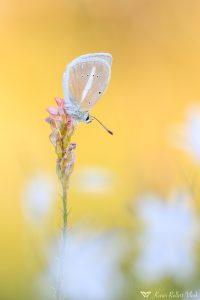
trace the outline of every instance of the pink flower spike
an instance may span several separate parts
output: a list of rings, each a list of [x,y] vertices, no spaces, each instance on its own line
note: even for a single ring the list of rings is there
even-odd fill
[[[53,145],[55,146],[57,142],[59,139],[59,131],[57,128],[53,130],[50,136],[50,140]]]
[[[55,97],[55,101],[56,101],[58,106],[60,107],[58,108],[64,108],[64,100],[58,97]]]
[[[52,115],[57,115],[58,113],[58,108],[52,106],[48,108],[47,107],[47,111]]]
[[[68,162],[65,169],[65,175],[69,176],[72,171],[72,168],[74,164],[74,152],[72,155],[71,161]]]
[[[58,107],[58,113],[59,115],[63,115],[64,113],[64,112],[63,108]]]
[[[76,149],[76,143],[71,143],[70,146],[71,151],[72,149]]]
[[[52,121],[51,118],[45,118],[45,122],[49,123],[50,125]]]

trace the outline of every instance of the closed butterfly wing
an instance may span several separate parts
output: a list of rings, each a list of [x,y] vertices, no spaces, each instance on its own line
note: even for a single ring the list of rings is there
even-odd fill
[[[90,54],[82,56],[76,59],[69,64],[63,78],[63,84],[65,103],[66,107],[73,107],[78,109],[81,111],[89,111],[96,103],[105,91],[108,85],[110,78],[112,57],[110,54],[102,53],[95,54]]]
[[[75,60],[79,61],[77,60],[82,61],[92,61],[94,59],[98,59],[105,60],[111,67],[112,61],[112,55],[108,53],[92,53],[94,54],[89,54],[81,56]]]

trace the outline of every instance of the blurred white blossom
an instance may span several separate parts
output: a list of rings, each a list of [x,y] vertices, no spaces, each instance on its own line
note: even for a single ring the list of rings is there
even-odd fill
[[[193,273],[195,269],[195,243],[197,239],[198,231],[198,224],[192,209],[189,194],[176,192],[170,200],[161,199],[156,196],[149,196],[141,198],[139,202],[138,201],[137,212],[138,216],[145,226],[140,238],[141,246],[141,251],[137,261],[133,269],[144,281],[157,281],[168,275],[176,280],[181,280],[188,279]]]
[[[52,178],[47,174],[42,173],[38,173],[27,181],[23,189],[22,193],[23,209],[25,216],[28,221],[32,223],[39,224],[48,218],[52,207],[54,196],[55,198],[55,184]]]
[[[109,192],[113,189],[114,181],[114,177],[111,171],[103,168],[97,167],[89,167],[78,170],[74,178],[74,183],[79,191],[83,193],[96,193],[96,194]]]
[[[196,162],[200,164],[200,105],[192,105],[187,111],[185,124],[184,124],[177,126],[173,129],[171,137],[172,137],[173,144],[179,148],[180,148],[187,152],[194,158]]]
[[[59,251],[54,252],[54,255],[50,263],[50,267],[45,277],[49,283],[45,285],[54,287],[55,292],[59,288],[63,299],[76,300],[110,300],[114,297],[120,295],[123,282],[121,274],[119,270],[119,262],[122,248],[115,238],[110,234],[105,235],[97,234],[98,235],[90,234],[81,234],[80,229],[72,232],[68,233],[65,245],[60,241],[59,244]],[[60,253],[60,255],[55,255],[55,253]]]

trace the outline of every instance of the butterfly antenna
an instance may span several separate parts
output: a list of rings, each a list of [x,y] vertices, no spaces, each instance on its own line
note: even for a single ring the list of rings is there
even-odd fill
[[[93,118],[91,119],[94,119],[106,130],[109,134],[113,135],[113,132],[106,127],[102,122],[95,117],[94,116],[90,116]]]

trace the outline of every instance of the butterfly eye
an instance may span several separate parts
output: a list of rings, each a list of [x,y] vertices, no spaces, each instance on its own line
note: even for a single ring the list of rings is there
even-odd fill
[[[91,103],[89,100],[88,102],[89,106]]]
[[[95,76],[98,78],[99,78],[99,75]]]
[[[80,76],[83,78],[83,75]]]

